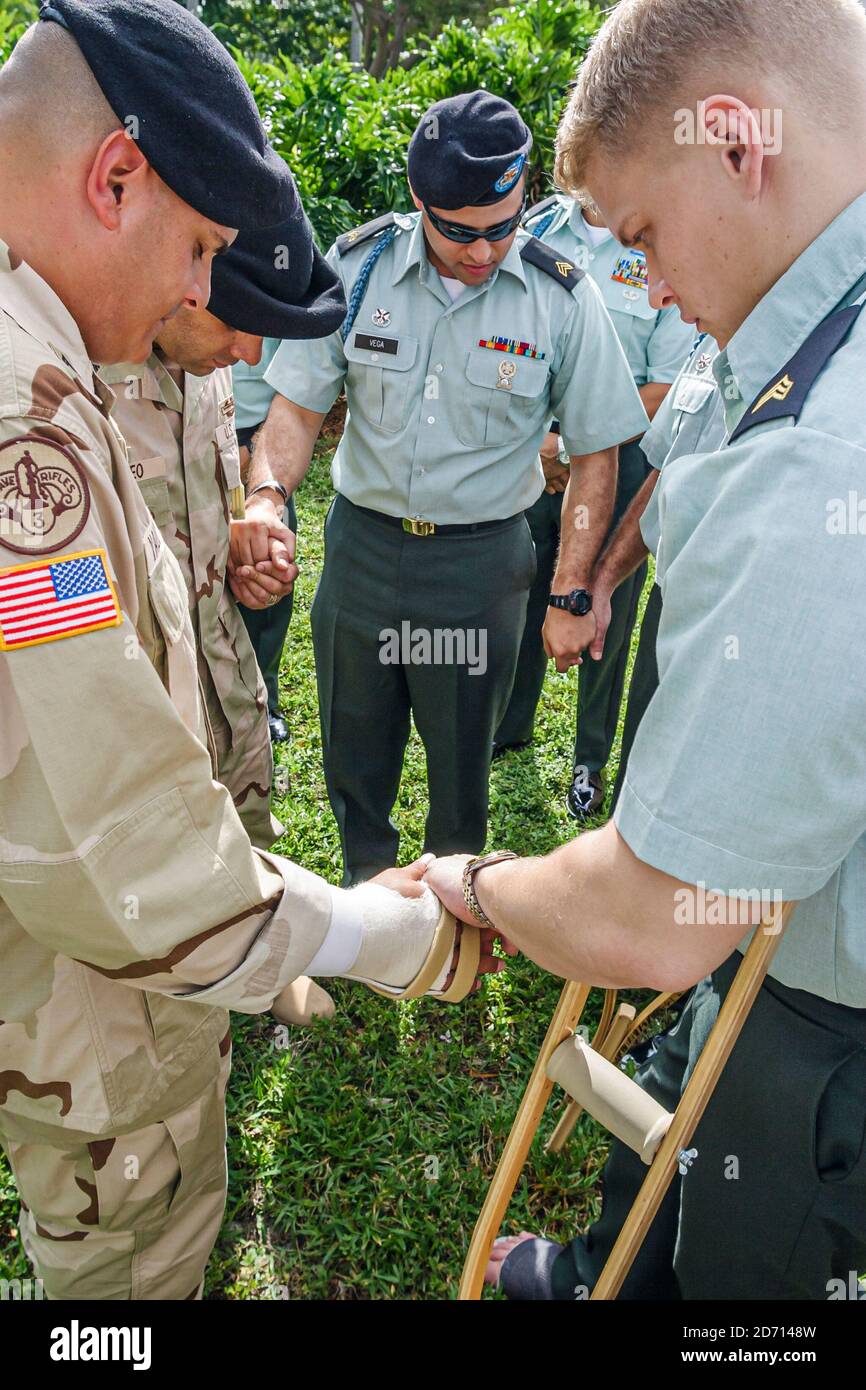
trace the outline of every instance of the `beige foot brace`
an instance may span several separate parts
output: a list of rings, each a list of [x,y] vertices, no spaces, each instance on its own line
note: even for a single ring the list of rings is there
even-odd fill
[[[428,956],[415,978],[401,990],[376,981],[355,976],[350,977],[365,984],[376,992],[394,1000],[416,999],[425,995],[446,1002],[459,1002],[470,992],[477,975],[480,961],[480,929],[457,922],[455,917],[442,906]],[[431,985],[439,978],[451,958],[459,938],[458,962],[451,985],[444,991],[431,989]]]

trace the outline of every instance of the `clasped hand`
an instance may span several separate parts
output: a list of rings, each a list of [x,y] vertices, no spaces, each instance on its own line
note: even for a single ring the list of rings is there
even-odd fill
[[[229,586],[236,600],[251,609],[262,609],[291,592],[299,571],[295,561],[295,534],[284,524],[271,499],[256,495],[247,502],[245,519],[230,522],[230,550],[227,569]]]
[[[392,889],[407,897],[420,897],[427,888],[431,889],[447,909],[461,922],[477,927],[481,934],[481,955],[477,975],[499,972],[505,968],[505,961],[493,953],[494,942],[498,940],[507,955],[514,956],[518,950],[500,934],[489,928],[481,927],[469,911],[464,900],[462,887],[464,866],[472,855],[458,854],[438,858],[428,853],[407,866],[385,870],[370,881]],[[452,966],[445,988],[450,984],[459,954],[459,938]],[[473,989],[477,989],[481,979],[475,981]]]

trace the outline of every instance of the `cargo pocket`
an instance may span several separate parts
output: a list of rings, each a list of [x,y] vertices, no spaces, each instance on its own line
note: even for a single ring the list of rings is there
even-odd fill
[[[230,664],[230,670],[237,673],[250,698],[257,704],[266,703],[266,692],[256,659],[256,654],[240,614],[228,592],[224,589],[218,605],[217,618],[226,657]],[[232,722],[231,714],[226,710],[228,721]],[[219,684],[214,676],[214,682],[219,693]]]
[[[99,1229],[117,1235],[126,1233],[134,1238],[136,1233],[160,1228],[167,1220],[181,1184],[182,1171],[177,1145],[168,1127],[161,1121],[116,1137],[93,1141],[87,1145],[92,1165]]]
[[[401,334],[400,339],[370,338],[373,342],[396,345],[396,350],[358,345],[358,333],[353,333],[344,346],[345,355],[349,364],[347,382],[351,412],[360,414],[371,424],[388,433],[397,433],[406,423],[409,391],[411,380],[410,371],[417,357],[418,339]],[[366,339],[372,335],[359,335]]]
[[[657,312],[649,303],[646,290],[622,286],[623,294],[616,304],[610,304],[606,295],[605,302],[618,337],[629,362],[646,360],[647,344],[656,326]],[[624,296],[627,288],[637,297],[631,300]]]
[[[549,371],[546,363],[488,349],[473,349],[468,353],[465,370],[466,383],[463,409],[455,411],[455,432],[462,443],[473,448],[500,445],[528,437],[541,422],[544,409],[541,397],[546,387]]]

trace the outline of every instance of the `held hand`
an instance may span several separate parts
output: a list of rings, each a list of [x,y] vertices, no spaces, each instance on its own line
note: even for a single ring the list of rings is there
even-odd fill
[[[290,593],[299,571],[297,565],[290,563],[287,570],[279,569],[270,561],[262,562],[254,567],[245,566],[235,567],[230,557],[228,564],[227,573],[230,588],[237,601],[252,609],[261,609],[272,605],[273,596],[278,600]]]
[[[545,466],[545,476],[547,483],[544,491],[548,494],[560,494],[564,493],[568,484],[570,474],[568,468],[562,467],[548,470]]]
[[[566,672],[572,665],[582,665],[582,653],[594,639],[596,632],[596,621],[592,610],[581,618],[562,610],[549,607],[542,631],[545,653],[555,661],[557,671]]]
[[[592,589],[593,599],[592,613],[595,617],[596,623],[596,633],[589,646],[589,653],[593,660],[599,661],[603,654],[606,635],[611,619],[611,592],[594,584]]]
[[[275,505],[268,495],[263,493],[254,495],[246,502],[246,515],[244,520],[232,520],[230,524],[230,550],[232,561],[237,570],[242,566],[253,567],[258,563],[271,560],[271,539],[277,539],[285,546],[284,567],[277,563],[277,568],[286,567],[295,559],[295,534],[282,522],[282,512],[278,513]]]
[[[430,853],[404,867],[385,870],[369,881],[388,888],[406,897],[419,897],[429,890],[433,891],[460,922],[468,922],[477,927],[478,923],[468,914],[460,890],[459,897],[462,912],[454,911],[451,901],[458,905],[453,894],[449,894],[450,901],[446,901],[437,891],[429,876],[439,863],[456,863],[458,878],[462,873],[462,866],[470,856],[454,856],[447,860],[438,860]],[[505,967],[504,961],[493,953],[494,932],[480,927],[481,937],[481,951],[477,975],[472,992],[480,987],[480,976],[489,973],[496,973]],[[459,961],[460,943],[462,928],[458,927],[458,934],[451,969],[443,985],[443,989],[447,989],[451,983]]]
[[[283,523],[269,497],[257,494],[247,503],[247,517],[242,521],[232,521],[230,527],[230,551],[228,565],[228,577],[230,588],[237,601],[252,609],[263,609],[290,593],[299,571],[295,562],[295,535]],[[254,554],[258,557],[254,562],[249,557]]]
[[[463,896],[462,877],[464,866],[473,856],[466,854],[455,854],[434,859],[427,869],[424,881],[433,891],[451,913],[460,920],[471,925],[479,925],[468,909]]]
[[[433,855],[426,855],[408,865],[384,870],[369,881],[397,892],[403,897],[415,898],[423,896],[425,889],[423,880],[430,864],[433,859]]]
[[[494,941],[498,941],[508,956],[518,955],[517,949],[500,934],[480,925],[467,908],[463,894],[463,873],[465,865],[473,856],[464,853],[436,858],[429,866],[424,881],[440,899],[448,910],[461,922],[478,927],[481,933],[481,958],[479,966],[479,976],[488,973],[496,973],[505,968],[505,962],[493,953]]]
[[[559,448],[560,440],[558,434],[548,433],[543,442],[540,451],[540,456],[546,483],[545,491],[551,494],[564,492],[569,480],[570,472],[569,467],[563,464],[559,455]]]

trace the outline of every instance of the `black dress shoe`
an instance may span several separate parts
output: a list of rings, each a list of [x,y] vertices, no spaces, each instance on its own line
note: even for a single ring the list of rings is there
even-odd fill
[[[519,751],[531,746],[532,740],[528,739],[511,743],[494,743],[492,750],[491,761],[496,760],[509,752]]]
[[[273,744],[282,743],[287,743],[290,739],[290,732],[287,724],[284,718],[280,714],[275,715],[270,712],[268,714],[268,723],[271,741]]]
[[[573,780],[566,797],[566,810],[571,817],[579,821],[585,821],[598,812],[604,799],[604,784],[600,772],[587,773],[583,768],[574,773]]]

